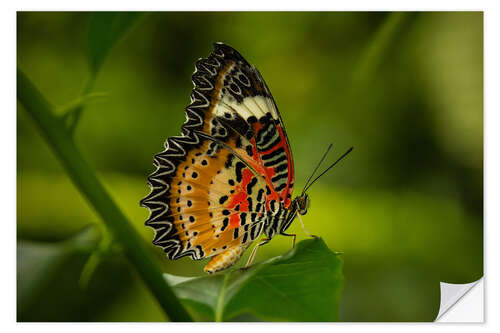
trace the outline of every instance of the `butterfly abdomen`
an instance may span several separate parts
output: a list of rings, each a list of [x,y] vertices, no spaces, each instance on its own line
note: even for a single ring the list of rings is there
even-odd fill
[[[234,265],[241,257],[250,244],[250,243],[240,246],[234,247],[211,258],[211,259],[205,267],[204,270],[207,273],[212,274],[219,271],[226,269]]]

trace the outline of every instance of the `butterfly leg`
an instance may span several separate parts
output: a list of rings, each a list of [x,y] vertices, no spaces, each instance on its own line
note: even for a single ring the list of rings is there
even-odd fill
[[[307,231],[303,222],[300,214],[298,213],[297,215],[299,219],[301,226],[302,230],[310,237],[314,238],[318,238],[318,236],[314,235],[313,235]]]
[[[292,242],[292,248],[296,247],[295,246],[296,238],[296,234],[289,234],[282,232],[280,234],[285,236],[292,237],[293,237]]]
[[[256,253],[259,247],[268,243],[271,240],[266,238],[261,241],[254,247],[246,264],[242,269],[243,270],[244,270],[248,269],[254,260]]]

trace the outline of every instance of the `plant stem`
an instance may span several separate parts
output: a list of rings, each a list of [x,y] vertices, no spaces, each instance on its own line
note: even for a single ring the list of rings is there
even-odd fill
[[[54,115],[53,108],[22,71],[17,69],[17,98],[26,110],[33,118],[75,185],[102,218],[105,224],[123,248],[127,257],[134,266],[165,312],[172,321],[193,321],[187,312],[162,276],[162,272],[155,262],[141,238],[107,192],[102,184],[97,178],[95,172],[82,155],[73,140],[70,132],[65,124],[63,119]]]

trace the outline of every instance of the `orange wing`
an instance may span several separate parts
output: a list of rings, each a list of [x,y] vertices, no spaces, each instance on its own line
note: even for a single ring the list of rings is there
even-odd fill
[[[248,244],[262,233],[266,217],[265,205],[267,188],[265,180],[228,149],[219,148],[212,152],[213,141],[205,138],[197,148],[193,148],[187,152],[185,160],[178,163],[174,173],[169,176],[168,191],[159,191],[154,195],[147,198],[147,207],[157,207],[161,215],[153,213],[147,223],[157,231],[153,243],[162,247],[171,259],[176,259],[189,254],[194,260],[216,255],[233,247]],[[153,176],[152,185],[162,174],[162,166]],[[160,153],[155,159],[161,163],[164,158]]]

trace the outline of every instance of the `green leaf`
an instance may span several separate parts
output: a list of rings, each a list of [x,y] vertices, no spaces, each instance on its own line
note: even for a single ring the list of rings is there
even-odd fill
[[[217,274],[208,276],[189,278],[165,274],[165,278],[172,286],[176,294],[184,303],[203,317],[219,321],[227,321],[239,315],[250,314],[260,319],[270,321],[336,321],[338,317],[338,307],[343,284],[342,266],[343,262],[339,254],[330,251],[322,239],[308,239],[297,244],[295,248],[283,255],[253,266],[246,271],[234,269],[224,274]]]
[[[97,12],[91,14],[89,19],[86,38],[86,51],[89,63],[94,76],[96,75],[112,47],[118,42],[137,20],[140,17],[141,13],[133,12]]]

